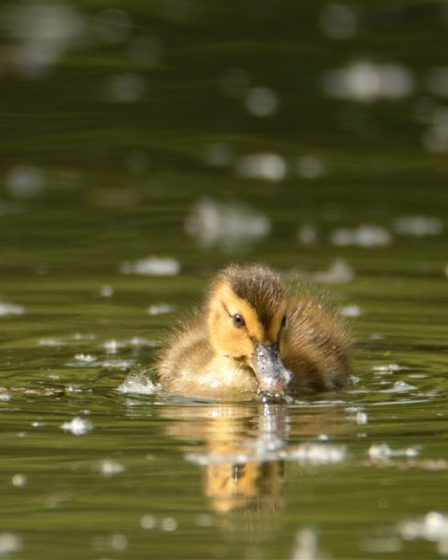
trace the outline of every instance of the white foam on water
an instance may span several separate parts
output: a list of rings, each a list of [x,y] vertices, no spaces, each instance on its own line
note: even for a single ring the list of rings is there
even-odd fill
[[[368,451],[369,458],[374,461],[379,462],[383,462],[388,460],[392,458],[403,457],[412,458],[417,457],[421,450],[417,447],[412,447],[401,449],[392,449],[388,444],[384,443],[376,443],[371,445]]]
[[[126,470],[123,464],[113,460],[109,459],[104,459],[99,465],[99,470],[102,475],[109,477],[114,476],[123,472]]]
[[[150,378],[143,374],[137,374],[133,373],[135,374],[130,374],[127,378],[117,389],[118,393],[127,394],[154,395],[160,391],[160,385],[153,383]]]

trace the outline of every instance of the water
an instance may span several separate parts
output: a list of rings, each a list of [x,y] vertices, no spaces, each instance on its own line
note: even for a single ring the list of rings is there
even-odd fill
[[[444,46],[448,14],[445,3],[306,3],[244,2],[237,8],[221,2],[180,1],[124,4],[3,3],[0,8],[2,35],[2,163],[0,185],[0,364],[1,491],[0,558],[29,558],[284,559],[439,558],[448,554],[447,457],[447,282],[446,97],[448,92]],[[300,398],[290,403],[211,403],[165,398],[151,384],[153,356],[171,325],[199,300],[211,275],[223,265],[233,261],[261,261],[317,284],[348,318],[354,337],[354,385],[342,392]]]

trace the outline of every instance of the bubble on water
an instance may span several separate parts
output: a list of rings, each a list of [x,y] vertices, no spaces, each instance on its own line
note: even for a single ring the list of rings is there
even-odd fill
[[[116,461],[109,459],[101,461],[98,468],[99,468],[100,473],[104,476],[110,477],[125,472],[125,468],[124,465]]]
[[[159,303],[161,304],[153,304],[149,306],[148,306],[146,310],[149,315],[159,315],[172,313],[176,308],[172,305],[164,303]]]
[[[418,216],[405,216],[397,218],[394,223],[394,229],[398,234],[414,236],[418,237],[440,235],[443,230],[443,224],[440,218],[416,215]]]
[[[37,168],[31,165],[20,164],[10,170],[6,178],[6,188],[9,193],[16,198],[23,199],[32,198],[38,196],[45,189],[45,180],[41,171]]]
[[[322,159],[315,156],[310,155],[306,155],[299,158],[297,164],[297,173],[301,178],[311,180],[319,178],[326,174],[326,168],[325,164]]]
[[[24,488],[27,484],[28,480],[26,475],[22,473],[16,473],[18,474],[14,474],[11,480],[12,487],[13,486],[19,488]]]
[[[114,289],[113,287],[109,285],[106,285],[101,287],[99,292],[102,297],[109,298],[113,296],[114,294]]]
[[[332,3],[325,5],[320,14],[320,25],[322,30],[325,35],[332,39],[336,39],[340,40],[347,39],[354,36],[358,30],[358,20],[357,15],[351,6],[339,3]]]
[[[221,203],[211,199],[207,198],[198,201],[185,222],[185,231],[197,240],[201,246],[209,248],[216,246],[228,251],[242,250],[270,234],[271,226],[270,220],[263,214],[245,205],[237,203]]]
[[[178,523],[176,519],[171,517],[167,517],[163,519],[162,518],[160,525],[162,530],[169,532],[171,532],[175,531],[178,527]]]
[[[263,152],[247,155],[242,157],[237,161],[236,168],[236,172],[240,177],[248,179],[260,179],[272,182],[277,182],[286,178],[288,171],[288,167],[284,158],[276,153]]]
[[[134,262],[123,262],[120,266],[120,272],[124,274],[132,274],[152,276],[173,276],[178,275],[181,269],[180,264],[175,258],[151,256],[146,258],[140,259]]]
[[[103,43],[112,44],[116,44],[124,42],[129,36],[132,26],[130,19],[127,13],[122,10],[115,8],[108,8],[99,13],[97,17],[93,21],[92,29],[97,38]]]
[[[28,78],[38,78],[46,76],[59,62],[64,56],[68,50],[81,45],[86,38],[86,26],[83,18],[71,5],[48,2],[38,2],[21,2],[12,7],[6,15],[6,23],[5,28],[13,42],[9,49],[10,60],[22,76]]]
[[[348,305],[341,307],[339,311],[342,316],[354,318],[355,317],[359,317],[362,313],[361,309],[358,305],[354,304],[350,304],[352,305]]]
[[[122,103],[132,103],[140,101],[144,96],[146,92],[146,84],[143,76],[134,72],[127,72],[110,77],[104,87],[104,96],[107,101]]]
[[[69,421],[65,422],[61,425],[61,429],[66,432],[68,432],[76,436],[84,435],[88,433],[93,430],[93,424],[88,420],[84,419],[80,417],[76,417]]]
[[[4,532],[0,534],[0,557],[7,557],[11,554],[18,552],[22,549],[22,540],[19,536],[14,533],[10,532]]]
[[[208,514],[198,514],[196,517],[195,521],[197,526],[202,528],[206,528],[213,527],[215,523],[215,521],[212,515]]]
[[[331,97],[349,99],[360,102],[368,103],[382,99],[396,100],[410,96],[414,92],[415,84],[414,77],[410,70],[404,66],[397,63],[381,64],[361,60],[351,62],[344,67],[339,69],[326,71],[323,75],[322,84],[324,93]]]
[[[219,78],[219,83],[223,92],[230,97],[240,97],[246,94],[249,87],[250,80],[248,74],[243,70],[239,68],[228,68],[222,72]]]
[[[203,156],[204,161],[209,165],[215,167],[224,167],[230,165],[233,160],[233,154],[232,150],[228,144],[224,143],[211,143],[206,145],[204,149]]]
[[[4,303],[0,302],[0,317],[16,316],[25,314],[27,309],[23,306],[10,303]]]
[[[118,552],[121,552],[127,549],[128,544],[128,540],[126,536],[122,534],[118,533],[116,533],[111,536],[109,540],[110,546],[111,549]]]
[[[271,88],[263,87],[255,87],[248,90],[245,100],[245,105],[249,113],[257,117],[267,117],[276,113],[279,106],[279,101],[277,96]]]
[[[309,224],[305,224],[300,226],[297,232],[297,237],[298,241],[304,245],[312,245],[317,242],[318,238],[318,230],[316,226]]]
[[[155,516],[148,514],[144,514],[140,519],[140,527],[145,530],[151,530],[157,527],[157,519]]]
[[[160,385],[156,384],[148,377],[145,375],[132,373],[127,378],[117,389],[118,392],[124,394],[130,394],[153,395],[160,391]]]
[[[335,230],[331,233],[330,240],[336,246],[344,247],[354,245],[367,248],[382,247],[390,245],[392,241],[392,237],[389,231],[385,227],[369,224],[363,224],[356,228],[340,228]]]

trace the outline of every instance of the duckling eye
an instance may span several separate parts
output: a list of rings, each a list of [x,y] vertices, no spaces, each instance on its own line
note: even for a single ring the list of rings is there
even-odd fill
[[[233,318],[233,322],[235,327],[240,328],[245,326],[245,321],[243,317],[239,314],[235,314],[232,318]]]

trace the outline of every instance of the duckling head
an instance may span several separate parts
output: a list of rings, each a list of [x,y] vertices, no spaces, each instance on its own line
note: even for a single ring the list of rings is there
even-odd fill
[[[259,392],[271,394],[283,394],[291,378],[291,373],[284,365],[280,356],[280,342],[282,331],[286,323],[287,296],[280,277],[270,269],[260,266],[239,266],[233,265],[220,272],[210,290],[207,303],[207,317],[209,340],[215,352],[237,362],[252,371],[258,381]]]

